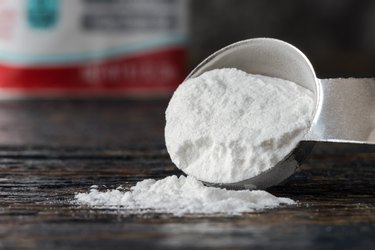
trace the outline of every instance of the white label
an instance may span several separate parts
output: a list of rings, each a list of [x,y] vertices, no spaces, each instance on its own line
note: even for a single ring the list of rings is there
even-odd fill
[[[0,0],[0,64],[19,65],[60,64],[68,64],[142,52],[146,50],[171,46],[180,46],[184,43],[187,32],[187,0]]]

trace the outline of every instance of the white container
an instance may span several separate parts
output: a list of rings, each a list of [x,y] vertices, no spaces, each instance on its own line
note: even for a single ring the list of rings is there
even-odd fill
[[[0,0],[0,96],[4,98],[17,96],[86,95],[152,95],[172,92],[185,77],[185,65],[188,9],[187,0]]]

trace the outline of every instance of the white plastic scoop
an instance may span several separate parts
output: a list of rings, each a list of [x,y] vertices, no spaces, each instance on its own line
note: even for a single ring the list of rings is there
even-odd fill
[[[325,142],[375,144],[375,79],[318,79],[308,58],[299,50],[293,46],[280,40],[268,38],[257,38],[237,42],[218,51],[207,58],[192,71],[188,78],[196,77],[207,71],[222,68],[236,68],[252,74],[259,74],[289,80],[313,91],[315,98],[315,110],[312,125],[302,141],[293,151],[280,162],[273,167],[255,177],[234,183],[208,183],[212,185],[240,189],[263,189],[278,184],[294,173],[296,169],[309,154],[315,142]]]

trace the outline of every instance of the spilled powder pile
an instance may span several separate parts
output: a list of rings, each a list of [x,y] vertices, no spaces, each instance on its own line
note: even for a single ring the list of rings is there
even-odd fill
[[[286,198],[278,198],[265,191],[251,191],[247,190],[239,191],[233,191],[217,188],[204,186],[201,182],[192,177],[184,177],[170,176],[166,178],[158,181],[150,179],[139,182],[127,192],[116,190],[110,190],[105,192],[101,192],[96,189],[91,189],[89,193],[80,193],[75,195],[76,202],[79,204],[88,205],[100,208],[120,208],[125,209],[130,213],[143,213],[150,209],[154,212],[165,213],[169,213],[177,216],[181,216],[185,214],[210,214],[219,213],[225,215],[235,215],[247,212],[252,212],[277,207],[282,204],[289,205],[296,204],[293,200]]]
[[[187,174],[193,176],[202,181],[214,183],[231,183],[241,181],[256,176],[274,166],[290,153],[306,133],[309,127],[314,107],[313,92],[295,83],[281,79],[258,75],[249,74],[239,70],[226,68],[209,71],[196,78],[190,79],[181,84],[172,97],[166,112],[166,118],[165,137],[167,149],[174,164]]]

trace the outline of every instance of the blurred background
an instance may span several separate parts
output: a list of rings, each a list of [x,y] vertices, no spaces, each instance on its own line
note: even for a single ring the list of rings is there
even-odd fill
[[[191,0],[191,20],[190,67],[200,62],[203,58],[221,47],[240,40],[258,37],[271,37],[284,40],[294,45],[305,53],[312,63],[319,78],[340,77],[374,77],[375,69],[375,2],[370,0],[357,1],[351,0],[332,0],[328,1],[322,0],[311,1],[307,0],[287,0],[283,1],[261,0],[209,0],[203,1]]]

